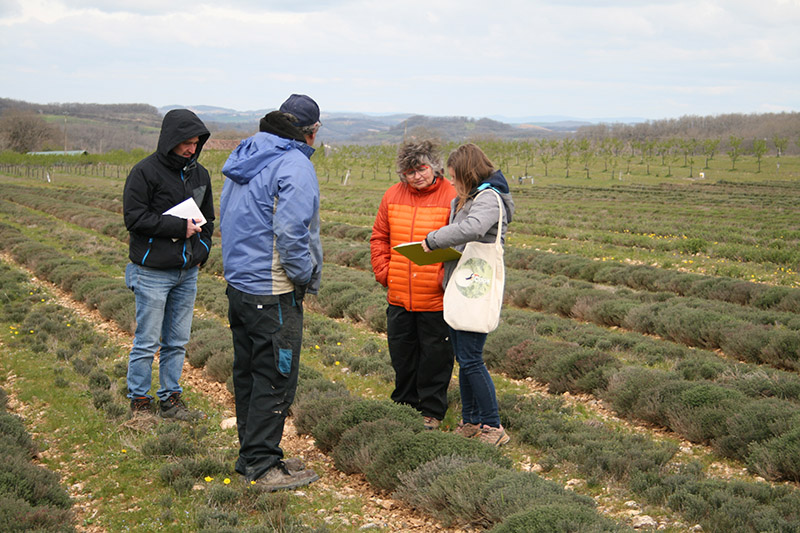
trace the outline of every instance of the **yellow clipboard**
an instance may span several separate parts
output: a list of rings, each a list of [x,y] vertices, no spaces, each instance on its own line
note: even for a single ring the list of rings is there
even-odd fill
[[[436,249],[429,252],[424,252],[421,242],[411,242],[398,245],[392,248],[409,259],[417,265],[427,265],[454,260],[458,260],[461,256],[461,252],[451,248]]]

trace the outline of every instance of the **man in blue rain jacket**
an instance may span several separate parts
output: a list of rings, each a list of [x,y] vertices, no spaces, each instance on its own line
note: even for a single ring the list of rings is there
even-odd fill
[[[258,133],[242,141],[229,157],[223,168],[226,179],[221,196],[220,223],[223,261],[229,304],[229,320],[234,346],[233,378],[238,434],[240,446],[236,470],[255,486],[267,491],[296,488],[314,482],[319,476],[296,459],[284,461],[280,445],[286,416],[294,398],[297,385],[303,322],[303,298],[306,293],[317,294],[323,260],[319,232],[319,189],[315,169],[310,159],[319,126],[319,107],[309,96],[293,94],[280,108],[261,119]]]

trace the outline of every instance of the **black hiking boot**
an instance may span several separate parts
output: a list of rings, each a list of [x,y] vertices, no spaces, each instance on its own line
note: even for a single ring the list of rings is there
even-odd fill
[[[198,411],[190,410],[181,398],[181,394],[176,392],[171,394],[167,399],[160,402],[159,415],[165,419],[171,419],[183,421],[191,421],[196,420],[202,417],[202,414]]]

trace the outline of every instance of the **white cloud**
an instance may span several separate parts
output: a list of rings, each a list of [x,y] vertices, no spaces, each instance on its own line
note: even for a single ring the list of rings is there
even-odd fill
[[[76,101],[204,104],[246,109],[273,107],[291,92],[308,92],[329,110],[408,112],[478,116],[556,114],[591,116],[633,115],[652,118],[690,113],[750,112],[772,108],[799,109],[800,0],[646,0],[511,0],[488,3],[482,0],[411,0],[401,3],[354,0],[311,1],[300,3],[254,0],[185,2],[85,0],[0,0],[0,84],[8,97],[36,101]]]

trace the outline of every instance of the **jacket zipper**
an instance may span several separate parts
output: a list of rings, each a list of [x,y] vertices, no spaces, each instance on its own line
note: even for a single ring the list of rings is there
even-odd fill
[[[412,263],[409,259],[408,264],[408,301],[409,309],[413,309],[412,274]],[[418,208],[417,206],[414,206],[412,216],[411,225],[411,229],[409,237],[409,241],[413,240],[417,212]]]
[[[148,247],[146,252],[143,257],[141,263],[143,267],[145,264],[146,259],[150,252],[153,240],[151,236],[148,240]]]

